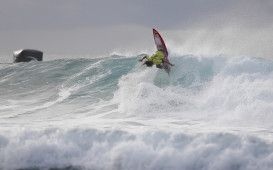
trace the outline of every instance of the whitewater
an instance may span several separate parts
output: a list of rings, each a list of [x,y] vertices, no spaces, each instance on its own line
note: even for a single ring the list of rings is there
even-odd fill
[[[163,169],[174,170],[264,170],[273,169],[273,66],[273,62],[267,59],[244,56],[234,56],[222,55],[206,56],[184,55],[170,56],[170,61],[176,65],[171,70],[169,77],[164,70],[154,68],[147,68],[137,61],[144,55],[132,56],[112,55],[99,58],[92,58],[58,59],[41,62],[17,63],[0,63],[0,170],[7,170],[67,169],[107,170],[114,169],[119,170],[142,169],[157,170]]]

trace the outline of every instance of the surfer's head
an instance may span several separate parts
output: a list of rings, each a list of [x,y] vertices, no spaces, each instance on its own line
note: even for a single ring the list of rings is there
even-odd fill
[[[151,61],[145,61],[143,65],[146,64],[147,67],[152,67],[153,66],[153,62]]]

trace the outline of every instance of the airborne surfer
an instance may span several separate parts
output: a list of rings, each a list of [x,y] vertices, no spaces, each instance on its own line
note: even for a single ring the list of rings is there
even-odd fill
[[[144,62],[143,65],[146,65],[148,67],[153,67],[151,66],[156,65],[157,68],[161,69],[165,69],[168,74],[169,74],[169,69],[170,71],[168,64],[172,66],[176,66],[175,65],[169,62],[168,58],[164,57],[163,51],[159,50],[157,52],[150,57],[146,55],[147,56],[145,56],[141,59],[138,61],[142,62],[145,58],[146,59],[148,60]]]
[[[169,65],[174,66],[176,65],[170,63],[168,59],[168,52],[164,42],[160,34],[154,29],[153,28],[153,33],[156,46],[158,51],[150,57],[146,55],[141,59],[138,61],[142,62],[146,57],[147,61],[145,61],[143,65],[145,65],[149,67],[151,67],[154,65],[156,65],[156,67],[161,69],[165,69],[165,70],[169,75],[170,69]]]

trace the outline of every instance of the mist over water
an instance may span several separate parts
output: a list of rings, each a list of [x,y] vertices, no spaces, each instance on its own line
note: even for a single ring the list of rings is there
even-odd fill
[[[225,24],[221,27],[214,26],[211,22],[211,26],[203,27],[192,28],[180,30],[167,31],[167,46],[172,48],[169,49],[173,55],[181,56],[181,54],[191,54],[197,56],[215,56],[221,54],[232,56],[242,56],[259,57],[268,59],[272,61],[273,59],[273,49],[272,47],[273,37],[269,36],[273,27],[272,25],[251,27],[245,26],[238,24]]]
[[[60,59],[42,62],[0,64],[0,125],[0,169],[160,169],[262,169],[272,169],[273,165],[272,121],[273,103],[273,63],[268,59],[249,57],[235,57],[228,55],[199,56],[195,55],[176,55],[170,57],[171,62],[177,64],[172,69],[169,77],[164,70],[143,67],[138,61],[141,56],[124,56],[115,55],[107,57],[92,59]]]

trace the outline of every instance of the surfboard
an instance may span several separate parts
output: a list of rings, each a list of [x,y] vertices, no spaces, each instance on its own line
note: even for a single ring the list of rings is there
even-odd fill
[[[168,57],[168,52],[165,44],[163,39],[160,34],[159,34],[157,30],[153,29],[154,40],[157,48],[157,50],[162,50],[163,53],[166,58]]]

